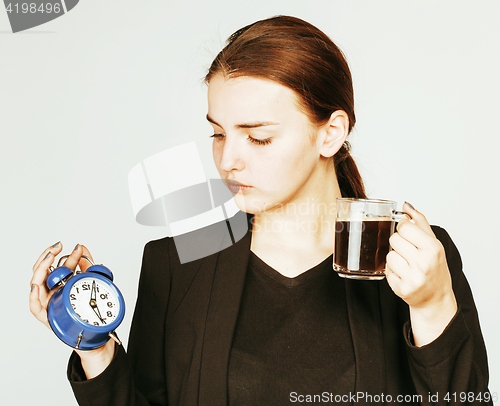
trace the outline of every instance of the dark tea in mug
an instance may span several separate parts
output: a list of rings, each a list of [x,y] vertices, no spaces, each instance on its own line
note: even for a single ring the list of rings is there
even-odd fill
[[[337,198],[337,214],[335,226],[335,235],[333,269],[342,277],[356,279],[375,280],[384,279],[385,273],[386,257],[390,250],[389,238],[394,231],[395,220],[407,213],[395,211],[396,202],[385,200],[346,198]]]
[[[349,270],[349,274],[353,276],[357,274],[360,276],[371,275],[373,280],[378,275],[383,279],[385,270],[386,256],[390,250],[389,239],[391,232],[392,221],[390,218],[383,220],[359,220],[337,221],[335,227],[335,250],[334,262],[339,268],[336,272],[341,272],[344,270]]]

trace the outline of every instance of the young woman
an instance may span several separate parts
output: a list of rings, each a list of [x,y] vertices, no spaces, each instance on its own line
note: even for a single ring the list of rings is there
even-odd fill
[[[350,155],[346,139],[355,123],[352,79],[343,54],[326,35],[313,26],[297,18],[280,16],[254,23],[234,33],[213,62],[205,79],[208,84],[208,120],[214,128],[213,153],[215,164],[251,227],[245,237],[219,253],[181,265],[172,238],[151,241],[145,246],[138,297],[127,352],[112,341],[94,351],[75,351],[70,360],[68,376],[80,405],[281,405],[321,398],[321,403],[367,403],[446,404],[462,393],[487,394],[488,374],[486,353],[471,292],[462,271],[459,253],[444,229],[429,225],[424,215],[407,203],[403,207],[414,221],[402,220],[390,241],[393,250],[387,257],[386,281],[358,281],[339,278],[332,269],[336,197],[366,197],[361,177]],[[49,296],[44,286],[47,270],[63,247],[59,243],[45,250],[34,266],[30,307],[34,315],[47,325],[46,308]],[[85,247],[78,244],[65,265],[88,267],[81,254],[91,255]],[[207,238],[226,238],[212,228]]]

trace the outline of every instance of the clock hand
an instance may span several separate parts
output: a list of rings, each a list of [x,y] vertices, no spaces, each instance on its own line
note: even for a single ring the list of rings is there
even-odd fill
[[[92,302],[93,300],[95,304],[96,298],[96,287],[95,280],[93,280],[92,288],[90,298],[90,304],[92,307]]]
[[[96,314],[103,324],[106,324],[101,315],[98,306],[97,308],[96,293],[96,286],[95,281],[94,279],[92,286],[91,294],[90,296],[90,300],[89,304],[93,310]]]
[[[93,306],[92,307],[92,308],[103,324],[107,324],[106,323],[103,319],[97,306],[97,305]]]

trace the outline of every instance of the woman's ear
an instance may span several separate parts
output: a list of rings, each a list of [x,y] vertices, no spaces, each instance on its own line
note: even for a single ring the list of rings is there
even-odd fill
[[[331,157],[337,153],[344,143],[349,133],[349,119],[347,113],[342,110],[334,111],[326,124],[319,129],[318,140],[320,143],[320,154],[326,158]]]

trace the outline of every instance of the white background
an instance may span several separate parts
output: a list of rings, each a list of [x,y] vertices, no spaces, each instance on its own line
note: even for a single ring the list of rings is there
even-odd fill
[[[475,296],[489,357],[491,392],[500,392],[499,270],[499,142],[498,117],[500,86],[500,43],[499,6],[497,1],[420,0],[336,1],[182,1],[113,1],[82,0],[72,11],[52,22],[12,35],[6,13],[0,9],[0,147],[1,191],[2,326],[0,333],[0,405],[76,405],[65,375],[70,349],[33,318],[28,309],[28,293],[33,264],[43,249],[61,239],[67,253],[78,243],[87,244],[97,261],[111,267],[129,308],[119,334],[126,342],[135,299],[143,246],[149,240],[167,235],[167,229],[139,226],[134,220],[128,194],[127,175],[133,166],[154,153],[195,139],[208,177],[215,175],[210,146],[211,127],[206,123],[206,87],[201,83],[206,69],[229,34],[251,22],[278,14],[288,14],[307,20],[327,33],[344,51],[351,66],[355,86],[357,125],[351,136],[353,151],[371,197],[409,201],[432,222],[447,229],[462,254],[464,269]]]

